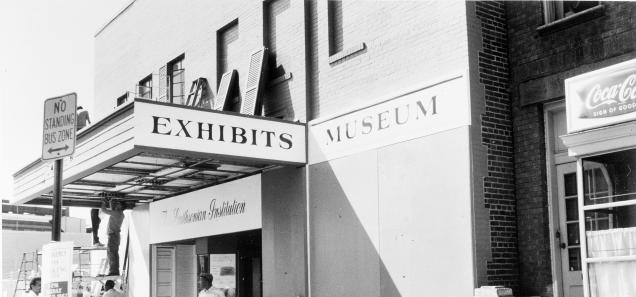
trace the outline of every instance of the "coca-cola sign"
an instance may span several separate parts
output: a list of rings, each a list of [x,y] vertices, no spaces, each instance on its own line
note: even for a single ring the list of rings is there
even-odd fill
[[[635,119],[636,115],[636,59],[575,77],[566,80],[566,97],[568,120],[568,132],[578,131]]]
[[[582,88],[579,92],[581,98],[585,98],[585,109],[582,110],[580,116],[584,118],[609,117],[627,113],[636,110],[636,70],[631,70],[626,73],[622,73],[605,78],[601,78],[599,82],[587,88]]]

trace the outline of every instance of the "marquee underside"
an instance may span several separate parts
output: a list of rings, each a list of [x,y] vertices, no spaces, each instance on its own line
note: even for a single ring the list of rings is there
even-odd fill
[[[283,166],[305,164],[305,125],[301,124],[224,112],[218,112],[137,100],[132,104],[123,107],[89,128],[79,131],[75,155],[64,160],[62,197],[64,206],[99,207],[103,198],[117,199],[130,204],[147,203],[179,195],[199,189],[246,177]],[[53,163],[37,160],[14,175],[14,196],[11,202],[17,204],[30,204],[51,205],[53,185]],[[226,128],[225,143],[218,140],[201,139],[166,133],[152,133],[167,131],[168,114],[186,123],[186,119],[201,122],[205,121],[217,126],[240,127],[246,131],[253,131],[257,127],[268,132],[258,135],[262,139],[254,139],[252,143],[242,142],[242,138],[228,133],[239,130]],[[284,134],[283,141],[274,148],[275,136]],[[302,147],[295,147],[295,143],[302,143]],[[161,126],[151,127],[153,123]]]

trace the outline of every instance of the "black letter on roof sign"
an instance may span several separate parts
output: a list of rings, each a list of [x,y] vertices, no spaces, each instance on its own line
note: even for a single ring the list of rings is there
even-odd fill
[[[207,123],[208,128],[207,130],[203,128],[204,123],[198,122],[198,139],[203,139],[203,133],[206,132],[208,133],[208,140],[213,140],[212,133],[213,124]]]
[[[167,126],[170,122],[170,118],[162,117],[152,116],[153,120],[153,129],[152,133],[156,134],[169,135],[171,134],[171,130],[168,130],[166,133],[158,132],[158,126]],[[159,119],[163,119],[167,120],[167,123],[159,123]]]
[[[189,134],[187,129],[186,126],[192,121],[188,121],[184,124],[182,120],[178,119],[177,120],[181,126],[181,130],[176,133],[175,136],[179,136],[181,132],[184,132],[185,136],[186,137],[191,138],[190,134]]]
[[[267,137],[266,147],[271,147],[271,136],[275,134],[275,132],[271,131],[261,131],[261,134],[266,133]]]
[[[245,136],[246,130],[240,127],[232,127],[233,134],[232,141],[234,143],[240,143],[242,144],[247,142],[247,138]],[[241,142],[237,142],[237,136],[241,138]],[[240,132],[240,133],[238,132],[239,130]]]
[[[257,139],[256,141],[257,130],[253,129],[251,129],[252,133],[252,145],[256,145]]]
[[[284,149],[291,149],[293,145],[292,142],[292,135],[291,135],[287,133],[281,133],[279,137],[280,141],[283,142],[279,144],[279,146]],[[285,147],[282,143],[285,143],[287,144]]]

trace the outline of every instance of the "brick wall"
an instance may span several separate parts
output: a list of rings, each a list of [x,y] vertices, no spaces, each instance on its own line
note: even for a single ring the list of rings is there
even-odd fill
[[[475,3],[475,13],[481,24],[481,36],[482,44],[478,56],[478,69],[479,81],[483,87],[483,112],[481,116],[481,144],[487,148],[486,154],[487,162],[486,173],[483,179],[484,206],[488,211],[488,221],[490,229],[490,243],[491,257],[487,264],[487,284],[492,285],[501,285],[517,289],[518,285],[518,262],[515,195],[514,191],[512,121],[510,110],[507,49],[507,36],[505,20],[505,10],[503,2],[487,1],[481,1]]]
[[[433,1],[429,2],[407,1],[343,1],[342,6],[342,35],[344,52],[365,44],[363,49],[338,61],[329,63],[328,11],[328,1],[313,1],[309,2],[310,32],[311,70],[312,86],[311,119],[366,105],[385,98],[389,95],[441,79],[444,75],[462,73],[466,69],[468,56],[466,38],[465,4],[461,1]]]
[[[589,20],[569,22],[569,26],[562,28],[549,27],[542,30],[537,29],[544,24],[541,3],[532,1],[528,2],[508,2],[508,22],[510,41],[511,74],[516,88],[518,88],[520,105],[539,103],[562,98],[564,88],[563,79],[634,58],[636,49],[636,23],[633,18],[636,13],[636,5],[628,2],[603,2],[600,15]]]
[[[116,99],[127,91],[132,91],[139,80],[152,73],[155,85],[157,85],[159,68],[179,55],[184,54],[185,88],[188,93],[192,81],[199,77],[207,78],[215,95],[217,78],[217,31],[238,18],[238,40],[233,41],[229,54],[239,74],[239,89],[242,94],[246,81],[250,54],[259,47],[265,45],[266,41],[264,26],[264,7],[268,2],[243,0],[239,1],[229,0],[214,1],[196,0],[186,2],[137,0],[95,36],[95,110],[96,118],[102,117],[113,111]],[[305,81],[305,41],[303,37],[305,21],[304,15],[305,3],[301,1],[275,0],[285,2],[281,11],[284,15],[284,19],[275,23],[275,27],[271,33],[275,35],[278,66],[284,67],[284,72],[292,74],[292,78],[269,89],[266,95],[269,99],[265,103],[267,113],[278,113],[289,119],[305,121],[305,104],[306,100]],[[283,106],[271,102],[279,98],[285,98]]]
[[[506,3],[507,22],[509,41],[509,54],[513,111],[516,185],[520,273],[519,293],[523,296],[530,295],[553,296],[553,284],[556,278],[551,271],[549,216],[547,189],[547,176],[543,111],[543,103],[562,99],[564,95],[564,79],[636,57],[636,23],[632,20],[636,14],[636,5],[628,2],[602,2],[601,14],[592,18],[575,20],[560,28],[550,27],[539,29],[544,24],[542,6],[540,1],[512,1]],[[561,264],[555,263],[559,270]]]
[[[516,105],[513,109],[515,145],[515,165],[519,251],[520,263],[520,294],[536,296],[552,296],[552,281],[549,230],[549,215],[547,199],[547,192],[545,142],[543,119],[543,109],[538,104],[522,108]]]

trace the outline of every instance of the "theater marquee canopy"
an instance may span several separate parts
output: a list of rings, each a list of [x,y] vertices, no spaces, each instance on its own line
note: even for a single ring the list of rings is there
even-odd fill
[[[79,133],[75,155],[64,161],[63,198],[65,206],[98,206],[102,197],[113,197],[134,202],[150,202],[248,176],[281,166],[289,165],[296,166],[306,164],[306,129],[304,124],[226,112],[222,112],[136,99],[133,103],[123,106],[107,117]],[[38,160],[14,174],[14,203],[50,204],[53,181],[52,163]]]

